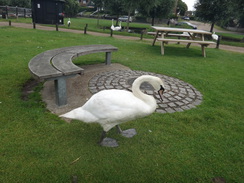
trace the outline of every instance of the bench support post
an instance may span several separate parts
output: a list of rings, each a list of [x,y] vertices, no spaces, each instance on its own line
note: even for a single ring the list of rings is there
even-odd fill
[[[67,100],[66,87],[66,79],[65,77],[61,77],[59,78],[55,80],[54,79],[55,84],[55,88],[56,100],[57,105],[59,106],[67,104]]]
[[[111,52],[106,52],[106,65],[110,65],[111,63]]]

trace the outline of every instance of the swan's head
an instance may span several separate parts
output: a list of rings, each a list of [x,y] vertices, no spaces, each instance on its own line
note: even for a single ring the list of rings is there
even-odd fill
[[[165,87],[163,82],[162,79],[159,78],[159,77],[148,75],[144,75],[139,77],[134,81],[133,85],[139,85],[143,83],[143,82],[147,82],[152,85],[155,90],[159,92],[158,93],[162,101],[163,101],[163,92],[165,91]],[[132,87],[133,89],[133,86]]]
[[[158,93],[159,95],[161,100],[163,101],[163,94],[165,90],[165,87],[163,82],[162,79],[158,78],[160,77],[151,76],[152,78],[152,80],[148,82],[154,87],[154,88]]]

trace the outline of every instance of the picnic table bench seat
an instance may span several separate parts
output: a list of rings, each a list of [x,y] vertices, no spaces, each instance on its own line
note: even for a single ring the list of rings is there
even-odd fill
[[[203,57],[206,57],[205,47],[206,47],[211,44],[216,44],[215,42],[211,41],[196,40],[186,39],[188,40],[174,39],[158,38],[157,37],[157,41],[160,41],[161,43],[161,54],[164,55],[164,43],[173,42],[189,43],[187,44],[187,48],[189,48],[191,43],[195,43],[200,44],[202,49],[202,53]]]
[[[73,64],[72,60],[80,56],[89,54],[93,53],[104,52],[106,53],[105,65],[111,65],[111,52],[119,50],[117,48],[111,45],[83,45],[79,46],[65,47],[46,51],[37,55],[30,60],[28,67],[30,71],[34,78],[40,81],[54,80],[55,84],[56,102],[59,106],[67,104],[66,83],[66,79],[75,75],[80,74],[80,75],[84,74],[84,69],[81,68]]]

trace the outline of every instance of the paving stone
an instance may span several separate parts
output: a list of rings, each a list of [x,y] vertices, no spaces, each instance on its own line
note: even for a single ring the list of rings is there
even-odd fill
[[[165,91],[163,95],[163,103],[161,100],[157,92],[154,92],[151,85],[145,82],[141,87],[143,92],[150,95],[153,95],[156,100],[158,104],[158,109],[157,107],[156,112],[163,113],[167,113],[180,112],[194,108],[198,105],[200,105],[202,101],[202,94],[198,91],[190,84],[176,78],[171,77],[163,75],[153,73],[141,71],[127,70],[118,70],[116,71],[104,72],[96,75],[90,80],[89,85],[89,90],[94,94],[102,90],[107,89],[119,89],[131,91],[131,86],[134,80],[138,77],[142,75],[151,75],[156,76],[162,78],[165,84]]]

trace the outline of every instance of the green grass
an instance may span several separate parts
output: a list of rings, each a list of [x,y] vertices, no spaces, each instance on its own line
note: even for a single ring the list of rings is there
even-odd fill
[[[0,27],[1,36],[0,49],[0,134],[1,143],[0,154],[0,181],[5,183],[14,182],[24,183],[29,182],[69,182],[72,175],[78,176],[79,182],[176,182],[199,182],[203,183],[210,182],[213,177],[222,177],[228,182],[243,182],[244,177],[243,170],[243,124],[244,58],[241,54],[210,48],[206,48],[207,58],[202,58],[200,47],[193,47],[186,49],[180,45],[167,45],[165,49],[166,56],[160,56],[160,48],[158,44],[153,47],[147,42],[121,40],[109,37],[95,37],[88,35],[51,31],[46,31],[8,27]],[[120,147],[116,148],[109,148],[101,147],[96,144],[99,138],[102,128],[97,124],[86,124],[75,120],[69,124],[47,110],[41,100],[39,93],[41,86],[37,88],[28,101],[21,100],[21,90],[24,83],[31,78],[28,69],[28,63],[31,58],[40,53],[47,50],[67,46],[79,45],[82,44],[111,44],[119,48],[118,52],[113,53],[112,62],[122,64],[134,70],[139,70],[157,73],[175,77],[191,84],[203,94],[203,103],[195,109],[169,114],[161,114],[155,113],[151,116],[126,123],[122,125],[122,129],[135,128],[138,133],[132,140],[121,137],[112,130],[108,135],[119,140]],[[80,57],[74,62],[77,64],[102,63],[104,58],[99,53]],[[78,158],[80,159],[74,163],[70,163]]]
[[[110,32],[111,20],[104,19],[86,18],[83,17],[79,18],[71,18],[72,23],[70,28],[73,29],[80,30],[84,30],[84,29],[87,23],[88,25],[88,31],[100,32],[110,34]],[[133,23],[129,23],[130,27],[137,28],[145,29],[149,32],[155,31],[151,28],[151,24],[140,23],[132,22]],[[221,40],[221,44],[225,44],[226,45],[244,47],[244,43],[242,42],[227,41]],[[237,38],[242,39],[244,35],[229,33],[225,33],[215,32],[219,35],[224,35],[222,36]],[[11,21],[13,22],[28,23],[32,23],[32,19],[30,18],[25,18],[13,19],[12,17]],[[136,33],[119,32],[115,31],[114,30],[113,34],[121,35],[132,36],[140,37],[140,34]],[[146,38],[153,38],[153,36],[144,34],[143,37]],[[66,24],[69,18],[65,18],[64,20],[64,24]],[[127,23],[123,22],[121,26],[126,27]],[[63,25],[65,26],[59,26],[63,28],[68,28],[67,25]],[[183,26],[183,28],[191,28],[188,26]],[[1,21],[8,21],[10,20],[1,19]],[[50,26],[54,27],[54,25],[47,25],[47,24],[44,26]],[[167,26],[166,24],[164,25],[163,24],[160,26]],[[220,29],[217,25],[216,28]],[[114,25],[115,23],[117,21],[114,21]]]

